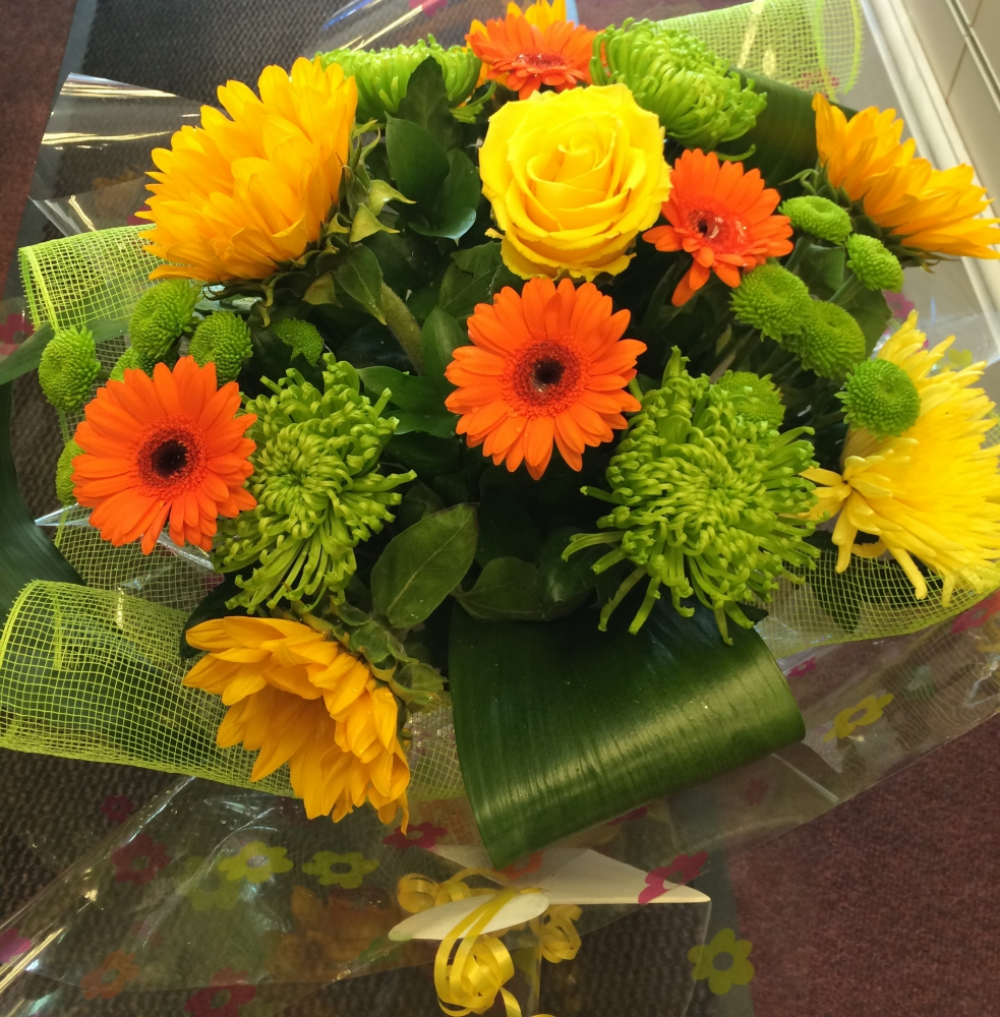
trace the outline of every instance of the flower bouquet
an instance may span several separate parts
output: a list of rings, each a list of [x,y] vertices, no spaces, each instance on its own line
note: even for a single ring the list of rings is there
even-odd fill
[[[574,955],[582,885],[619,887],[603,904],[645,903],[677,889],[706,831],[665,834],[650,803],[779,759],[816,787],[845,770],[829,756],[893,708],[897,686],[926,656],[942,674],[992,671],[991,592],[1000,586],[1000,487],[991,402],[977,384],[986,365],[924,338],[914,313],[895,323],[887,298],[903,289],[904,270],[951,257],[995,258],[1000,231],[968,166],[939,170],[917,156],[893,110],[843,110],[825,95],[733,66],[677,22],[628,21],[597,32],[568,20],[561,0],[473,23],[453,47],[433,38],[383,50],[335,49],[219,88],[219,101],[157,151],[142,226],[84,234],[21,251],[34,332],[0,366],[3,381],[34,368],[66,439],[54,482],[64,507],[54,543],[26,515],[3,443],[0,684],[5,747],[149,766],[299,798],[307,818],[329,817],[366,843],[433,848],[464,870],[441,880],[400,872],[395,905],[420,921],[365,925],[316,977],[341,978],[383,958],[375,933],[438,940],[436,991],[447,1013],[485,1012],[514,971],[503,932],[528,927],[550,960]],[[891,758],[863,760],[834,802],[951,734],[915,697],[897,712],[900,730],[918,730]],[[225,880],[268,881],[292,866],[256,840],[216,866]],[[638,872],[639,887],[595,863],[573,884],[560,851],[585,849]],[[901,637],[875,665],[843,643]],[[771,833],[820,811],[800,802],[763,825]],[[375,867],[347,860],[352,889]],[[343,874],[317,855],[304,872]],[[723,821],[716,845],[740,839]]]

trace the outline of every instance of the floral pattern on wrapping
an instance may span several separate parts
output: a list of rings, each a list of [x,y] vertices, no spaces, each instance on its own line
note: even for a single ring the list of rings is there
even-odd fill
[[[244,983],[247,976],[247,971],[238,972],[225,968],[215,973],[208,986],[199,990],[187,999],[184,1005],[184,1011],[194,1017],[238,1017],[241,1007],[255,998],[257,991],[256,987]]]
[[[142,885],[152,880],[158,872],[171,863],[171,857],[166,853],[164,844],[156,843],[148,833],[141,833],[127,844],[112,853],[111,860],[115,870],[115,882],[132,882]]]
[[[102,964],[89,972],[81,978],[80,985],[85,999],[90,1000],[99,998],[107,1000],[115,997],[122,991],[127,983],[135,979],[141,970],[134,962],[135,954],[116,951],[107,956]]]
[[[104,800],[99,810],[109,823],[116,825],[125,822],[135,809],[135,806],[126,795],[108,795]]]
[[[688,960],[693,963],[692,978],[696,981],[707,979],[709,991],[715,995],[727,995],[734,986],[748,985],[755,975],[754,965],[748,959],[753,944],[747,939],[737,940],[733,929],[725,928],[716,933],[710,943],[694,946],[688,952]],[[726,955],[731,959],[727,967],[721,968],[716,965],[717,958]]]
[[[312,860],[302,865],[302,870],[305,874],[316,876],[322,886],[336,885],[346,889],[354,889],[361,885],[366,875],[379,867],[379,861],[372,859],[367,859],[359,852],[351,852],[342,855],[329,851],[321,851],[314,854]]]
[[[647,886],[638,896],[638,904],[646,904],[670,890],[668,883],[675,886],[688,884],[700,875],[707,858],[707,852],[699,852],[692,856],[683,853],[676,856],[668,865],[657,868],[648,873],[645,879]]]
[[[420,824],[410,826],[408,832],[404,833],[401,827],[397,827],[394,833],[382,839],[383,844],[402,850],[412,847],[430,849],[436,846],[438,840],[447,834],[447,830],[430,822],[425,822]]]
[[[7,964],[28,951],[31,946],[31,940],[21,935],[20,931],[15,927],[10,927],[0,934],[0,964]]]
[[[276,875],[292,870],[294,866],[291,860],[286,858],[287,849],[277,846],[270,847],[261,841],[254,841],[244,846],[239,853],[225,858],[218,863],[218,870],[225,874],[228,881],[237,881],[243,879],[255,884],[266,882]]]
[[[220,875],[215,865],[208,873],[201,873],[205,858],[190,855],[185,861],[184,875],[177,881],[177,892],[191,901],[192,907],[196,912],[207,912],[215,910],[230,911],[235,907],[240,895],[240,883],[228,880],[224,875]]]
[[[872,725],[882,717],[884,709],[895,697],[888,693],[878,697],[870,694],[855,705],[841,711],[835,717],[832,729],[823,736],[823,741],[831,741],[835,739],[844,739],[850,737],[857,728]]]

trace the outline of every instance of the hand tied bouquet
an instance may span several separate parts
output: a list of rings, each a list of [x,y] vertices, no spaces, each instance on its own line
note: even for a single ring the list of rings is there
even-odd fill
[[[35,340],[39,379],[67,437],[56,480],[63,502],[83,507],[111,555],[130,545],[154,557],[166,541],[203,551],[220,577],[186,621],[183,653],[206,652],[183,678],[189,696],[221,698],[217,746],[253,754],[252,783],[283,771],[309,816],[339,819],[367,803],[406,833],[412,721],[451,704],[464,783],[485,845],[498,866],[671,792],[749,762],[803,736],[798,708],[754,623],[804,588],[848,639],[860,604],[886,598],[917,628],[970,605],[1000,585],[1000,492],[991,403],[976,385],[985,365],[961,362],[946,342],[929,349],[913,315],[884,339],[904,269],[951,256],[995,257],[1000,233],[968,166],[942,171],[917,158],[893,111],[843,111],[825,98],[739,73],[670,23],[630,22],[597,33],[567,21],[562,3],[539,2],[470,28],[465,45],[443,48],[434,39],[383,51],[335,51],[262,72],[256,91],[236,81],[160,151],[140,239],[157,263],[130,313],[127,345],[104,364],[115,328],[66,327]],[[38,580],[80,581],[37,534],[25,554],[9,547],[4,592],[11,630]],[[163,724],[160,740],[181,743],[190,733]]]

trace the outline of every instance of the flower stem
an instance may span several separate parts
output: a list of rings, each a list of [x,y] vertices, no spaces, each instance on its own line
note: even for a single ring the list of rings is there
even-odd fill
[[[402,299],[383,281],[381,288],[381,304],[386,323],[407,354],[417,375],[422,373],[423,367],[421,332],[420,326]]]
[[[864,286],[857,276],[850,274],[837,290],[830,298],[829,302],[846,309],[858,293],[864,290]]]
[[[806,236],[802,236],[797,240],[792,252],[784,264],[784,269],[794,273],[801,263],[806,252],[811,244],[811,239]]]

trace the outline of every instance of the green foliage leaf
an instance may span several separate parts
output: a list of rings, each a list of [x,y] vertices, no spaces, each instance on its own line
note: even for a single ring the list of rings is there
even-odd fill
[[[410,228],[426,236],[446,238],[458,241],[474,224],[481,194],[479,175],[474,163],[462,152],[454,149],[448,152],[449,170],[436,194],[421,209],[425,217],[424,222],[418,217],[410,218]]]
[[[845,252],[842,247],[828,247],[820,245],[810,245],[799,267],[797,273],[813,294],[821,299],[826,300],[839,288],[844,278]]]
[[[412,73],[406,87],[406,93],[399,106],[397,117],[420,125],[446,150],[461,147],[463,143],[462,130],[451,113],[442,69],[435,59],[428,57]]]
[[[483,620],[545,621],[546,615],[538,584],[537,568],[534,564],[514,557],[498,557],[489,561],[471,590],[456,592],[455,597],[472,617]]]
[[[415,202],[426,205],[436,196],[451,168],[447,153],[424,126],[410,121],[389,116],[387,120],[386,133],[386,146],[390,170],[399,190]]]
[[[413,469],[420,475],[429,476],[456,471],[459,467],[461,458],[461,447],[455,440],[447,440],[424,434],[414,433],[396,434],[387,445],[383,458],[398,462],[408,469]]]
[[[882,293],[863,289],[858,293],[846,308],[859,324],[866,338],[866,350],[869,356],[878,341],[884,333],[892,317],[892,313]]]
[[[453,351],[460,346],[469,345],[470,341],[466,330],[448,313],[440,307],[435,307],[428,316],[422,328],[421,339],[424,363],[424,375],[430,377],[443,378],[445,370],[453,358]]]
[[[438,258],[436,249],[432,241],[414,234],[396,234],[378,233],[363,242],[376,256],[382,269],[384,281],[398,293],[416,290],[429,282],[434,276]]]
[[[481,836],[495,866],[501,868],[536,850],[672,792],[737,768],[805,735],[801,715],[777,665],[755,631],[736,630],[732,647],[723,644],[710,611],[699,608],[694,618],[684,620],[668,606],[659,603],[638,636],[627,634],[628,609],[608,633],[598,633],[594,612],[584,611],[544,625],[476,620],[456,605],[451,624],[449,671],[458,749],[469,796]]]
[[[383,282],[382,272],[377,258],[368,247],[359,244],[350,247],[339,255],[333,275],[338,291],[346,294],[380,322],[384,324],[381,293]]]
[[[477,540],[477,525],[475,512],[469,504],[459,504],[427,517],[396,536],[388,544],[372,570],[371,583],[374,607],[396,628],[409,628],[425,620],[459,584],[472,564]]]
[[[586,548],[570,557],[568,561],[563,561],[562,554],[577,529],[571,527],[562,527],[550,534],[537,553],[538,579],[543,604],[550,607],[580,597],[596,586],[598,578],[591,568],[593,564],[606,550],[600,547]]]
[[[405,528],[413,525],[422,519],[445,508],[445,504],[438,494],[425,484],[417,481],[408,485],[400,505],[396,511],[396,520],[399,525]]]
[[[439,300],[441,308],[456,318],[463,319],[472,314],[477,303],[486,303],[505,285],[515,285],[518,281],[502,262],[499,242],[494,241],[475,247],[456,252],[452,256],[453,263],[446,271],[441,284]]]
[[[396,433],[400,435],[415,431],[425,432],[444,438],[454,436],[457,417],[445,408],[444,400],[451,387],[442,378],[407,374],[389,367],[374,366],[362,369],[358,373],[371,397],[378,398],[386,387],[392,391],[391,406],[395,407],[392,412],[399,422]]]
[[[541,539],[536,523],[511,485],[504,483],[493,483],[484,490],[479,512],[480,534],[476,557],[477,562],[483,566],[495,558],[511,557],[532,563],[541,543]]]
[[[19,492],[10,445],[10,426],[13,398],[11,384],[0,385],[0,519],[2,523],[2,538],[0,542],[0,626],[22,588],[30,581],[37,580],[82,584],[82,580],[40,528],[36,526]]]

